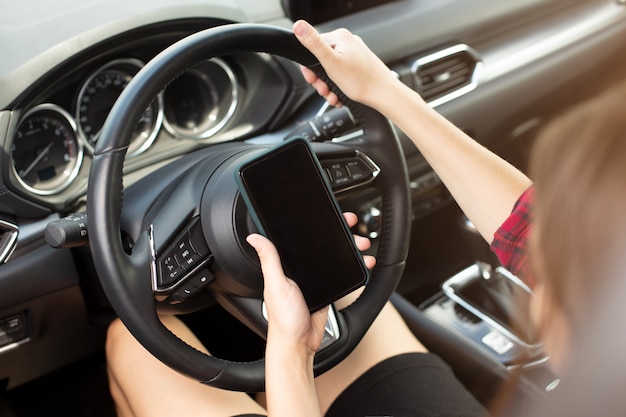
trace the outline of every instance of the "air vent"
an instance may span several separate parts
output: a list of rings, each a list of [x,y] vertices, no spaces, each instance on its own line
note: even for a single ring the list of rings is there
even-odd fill
[[[411,67],[420,95],[433,107],[437,106],[467,93],[475,88],[481,63],[476,52],[466,45],[459,44],[417,59],[413,63]]]
[[[0,264],[6,262],[13,251],[17,242],[18,230],[17,226],[4,220],[0,220]]]

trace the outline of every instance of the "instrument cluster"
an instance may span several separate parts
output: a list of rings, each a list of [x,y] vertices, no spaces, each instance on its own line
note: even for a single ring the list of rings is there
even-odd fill
[[[29,193],[41,196],[52,196],[66,190],[77,177],[84,160],[92,156],[97,145],[100,133],[108,114],[122,91],[145,64],[141,60],[134,58],[122,58],[109,61],[82,77],[70,106],[65,106],[52,102],[44,102],[29,109],[20,119],[11,141],[10,154],[11,168],[19,186]],[[236,73],[227,61],[215,57],[198,65],[183,73],[158,95],[146,109],[133,132],[126,158],[134,158],[147,152],[155,143],[163,132],[176,139],[202,140],[210,139],[225,128],[231,120],[239,105],[240,84]]]

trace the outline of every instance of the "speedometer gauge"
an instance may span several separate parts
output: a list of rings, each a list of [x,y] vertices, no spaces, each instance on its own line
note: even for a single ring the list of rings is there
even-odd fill
[[[42,104],[28,111],[19,124],[12,143],[12,164],[15,175],[22,186],[29,191],[41,195],[49,195],[57,193],[68,187],[78,173],[83,158],[83,146],[77,138],[76,126],[71,117],[64,109],[52,104]]]
[[[140,70],[143,65],[141,61],[134,59],[121,59],[113,61],[102,67],[91,75],[84,83],[78,95],[76,107],[76,117],[78,124],[78,131],[89,151],[93,153],[96,144],[105,121],[116,100],[135,74]],[[132,135],[128,151],[128,156],[134,156],[146,150],[153,142],[157,135],[163,119],[162,98],[160,94],[145,111],[138,123]]]

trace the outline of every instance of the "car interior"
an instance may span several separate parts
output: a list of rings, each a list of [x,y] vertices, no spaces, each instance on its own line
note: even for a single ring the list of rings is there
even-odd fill
[[[519,410],[545,401],[560,383],[530,321],[527,306],[533,290],[502,266],[409,138],[377,112],[343,96],[344,107],[331,107],[304,81],[299,66],[316,63],[289,32],[294,21],[305,18],[322,32],[344,27],[361,37],[401,80],[468,135],[525,171],[535,135],[552,116],[625,78],[626,3],[618,0],[354,0],[106,0],[55,0],[32,7],[26,2],[12,4],[0,17],[0,146],[0,415],[10,417],[35,416],[115,416],[108,388],[104,350],[107,325],[117,316],[128,318],[127,326],[159,359],[199,379],[213,379],[222,387],[250,392],[263,390],[263,351],[267,321],[263,314],[262,281],[253,250],[245,244],[245,236],[256,229],[232,174],[248,158],[296,136],[308,140],[342,211],[353,211],[360,219],[352,231],[370,239],[379,263],[358,303],[344,310],[331,309],[325,341],[316,358],[316,373],[330,369],[349,353],[379,308],[390,298],[420,342],[447,362],[461,381],[484,406],[491,407],[506,395],[508,406]],[[177,314],[207,346],[213,357],[204,356],[173,336],[159,323],[158,314]]]

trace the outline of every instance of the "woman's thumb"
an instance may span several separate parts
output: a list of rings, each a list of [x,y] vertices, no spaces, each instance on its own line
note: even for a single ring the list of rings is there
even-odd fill
[[[275,246],[268,239],[261,235],[257,234],[252,234],[247,237],[247,241],[256,251],[259,257],[265,281],[279,275],[284,275],[281,262]]]

